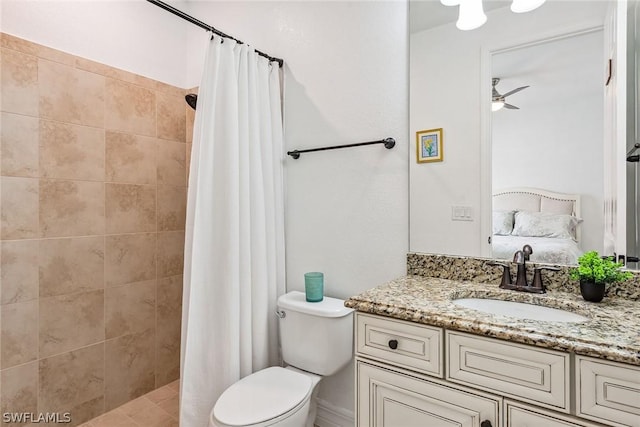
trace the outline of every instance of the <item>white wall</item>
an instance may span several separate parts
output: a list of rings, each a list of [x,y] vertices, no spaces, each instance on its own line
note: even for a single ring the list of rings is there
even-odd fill
[[[492,174],[493,190],[515,187],[533,187],[558,192],[581,195],[582,240],[579,244],[583,250],[596,250],[602,253],[604,238],[603,198],[604,186],[603,166],[604,78],[602,64],[604,47],[603,32],[598,31],[492,55],[492,75],[503,77],[497,86],[500,94],[525,85],[530,87],[507,98],[507,102],[519,106],[519,110],[503,109],[492,114]]]
[[[185,87],[186,73],[186,31],[190,24],[143,0],[77,0],[73,1],[39,0],[3,0],[0,4],[1,14],[0,31],[37,43],[180,87]],[[183,7],[185,0],[176,0],[169,2],[179,8]]]
[[[414,140],[410,152],[410,250],[415,251],[467,255],[480,255],[487,236],[480,236],[481,178],[485,171],[481,170],[481,107],[489,108],[480,100],[481,50],[522,42],[584,27],[602,25],[606,5],[597,1],[579,2],[548,2],[541,8],[525,14],[512,14],[508,7],[489,12],[487,24],[468,33],[458,30],[453,23],[411,35],[410,90],[410,132],[412,136],[420,129],[444,128],[444,162],[416,164]],[[451,205],[465,205],[473,208],[474,222],[451,222]]]
[[[325,275],[325,291],[327,295],[345,298],[404,274],[408,242],[407,205],[407,154],[408,60],[407,11],[405,2],[191,2],[191,14],[225,32],[233,35],[267,53],[285,59],[285,147],[289,150],[368,141],[394,136],[398,144],[391,150],[377,146],[304,154],[297,161],[287,156],[285,163],[287,201],[286,212],[287,290],[304,290],[303,273],[309,271],[323,271]],[[323,381],[320,398],[344,412],[353,414],[353,371],[351,367]],[[189,34],[189,85],[198,85],[206,35],[196,31]]]

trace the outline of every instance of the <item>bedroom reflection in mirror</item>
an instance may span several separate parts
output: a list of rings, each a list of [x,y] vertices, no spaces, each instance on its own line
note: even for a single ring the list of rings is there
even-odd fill
[[[491,114],[492,180],[492,257],[500,259],[512,259],[514,252],[527,243],[533,247],[532,261],[559,264],[576,264],[579,256],[585,251],[596,250],[602,253],[604,244],[604,167],[602,143],[604,139],[603,71],[601,65],[603,46],[603,31],[596,30],[492,54],[492,76],[501,78],[500,83],[504,88],[531,86],[509,98],[519,106],[517,110],[503,109]]]
[[[536,262],[559,264],[577,264],[577,259],[583,252],[580,246],[581,236],[580,195],[571,195],[530,188],[502,189],[493,194],[492,237],[493,258],[511,259],[514,253],[528,243],[533,249],[530,260]]]

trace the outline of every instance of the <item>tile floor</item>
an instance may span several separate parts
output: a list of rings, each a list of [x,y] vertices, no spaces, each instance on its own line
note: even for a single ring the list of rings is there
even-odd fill
[[[171,383],[146,394],[83,424],[79,427],[178,427],[179,407],[179,379]]]

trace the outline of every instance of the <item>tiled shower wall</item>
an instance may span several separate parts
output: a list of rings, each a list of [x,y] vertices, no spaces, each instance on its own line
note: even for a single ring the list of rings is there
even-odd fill
[[[1,214],[0,353],[0,391],[2,412],[70,412],[74,426],[178,378],[186,188],[187,120],[194,120],[184,101],[184,90],[10,36],[1,34],[0,210]]]

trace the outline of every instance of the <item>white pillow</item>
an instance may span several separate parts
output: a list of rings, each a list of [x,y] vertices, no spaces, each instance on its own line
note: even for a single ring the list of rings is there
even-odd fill
[[[528,237],[541,237],[575,239],[577,226],[582,220],[571,215],[561,214],[555,214],[539,212],[529,212],[523,211],[515,213],[515,222],[512,235]]]
[[[494,235],[510,235],[512,232],[514,224],[514,215],[515,211],[511,210],[507,211],[503,210],[494,210],[492,214],[492,226]]]

